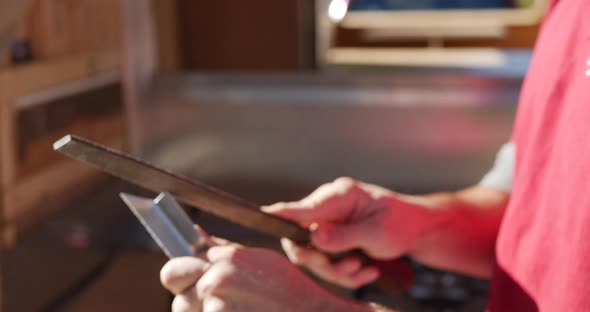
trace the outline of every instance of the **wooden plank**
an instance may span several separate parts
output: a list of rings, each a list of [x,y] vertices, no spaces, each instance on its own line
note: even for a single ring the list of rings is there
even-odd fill
[[[0,71],[0,92],[4,97],[9,98],[24,95],[58,85],[68,83],[77,80],[90,77],[97,74],[111,71],[119,68],[120,56],[118,51],[108,51],[100,53],[76,56],[47,62],[43,62],[20,66]]]
[[[325,55],[327,64],[344,65],[381,66],[410,66],[415,67],[438,68],[460,67],[461,68],[497,68],[505,65],[506,61],[506,57],[503,51],[495,48],[443,48],[439,49],[423,48],[332,48]]]
[[[101,26],[98,32],[102,31],[105,33],[104,42],[102,45],[102,49],[110,50],[111,49],[121,50],[123,42],[122,35],[123,30],[122,27],[123,22],[122,17],[122,2],[119,0],[104,0],[100,1],[102,14],[100,18],[101,22]]]
[[[16,173],[17,177],[17,181],[31,175],[52,165],[52,164],[64,160],[61,155],[53,151],[52,146],[53,142],[67,134],[73,133],[105,144],[112,143],[112,139],[104,143],[104,138],[126,138],[125,123],[125,118],[121,115],[106,118],[82,119],[78,120],[65,129],[50,133],[24,146],[24,156],[19,162]]]
[[[159,271],[166,261],[165,256],[161,253],[126,253],[118,256],[109,267],[107,271],[74,302],[63,310],[68,312],[137,311],[148,312],[152,311],[156,312],[170,310],[171,296],[159,283]]]
[[[2,218],[4,222],[33,223],[42,219],[52,213],[56,209],[75,198],[81,189],[88,189],[106,177],[89,166],[65,158],[64,160],[42,171],[26,177],[5,189],[5,205]],[[106,140],[102,141],[115,148],[122,148],[126,141],[124,137],[119,136]]]
[[[151,0],[123,0],[122,10],[123,20],[123,83],[125,98],[125,105],[127,110],[129,141],[129,149],[132,154],[140,154],[143,140],[142,136],[140,107],[142,94],[148,89],[157,71],[158,65],[156,33],[151,3]]]
[[[259,71],[294,71],[301,70],[300,51],[300,20],[299,2],[308,0],[256,0],[244,1],[226,0],[206,1],[180,0],[179,13],[182,29],[180,37],[183,65],[184,69],[201,70]],[[312,57],[312,50],[308,50],[308,57]],[[312,33],[308,33],[310,42]]]
[[[65,0],[37,0],[26,17],[25,22],[36,58],[40,60],[48,60],[76,54],[86,54],[107,49],[118,49],[120,45],[120,16],[113,0],[95,1]]]
[[[158,59],[159,71],[164,72],[173,72],[180,69],[180,53],[178,37],[178,0],[171,0],[169,1],[152,1],[158,44],[157,48],[158,52]]]
[[[46,89],[40,91],[17,97],[14,102],[15,108],[16,110],[20,110],[43,104],[65,98],[77,95],[110,85],[118,83],[121,79],[119,70],[114,70],[103,73],[98,73],[92,76]]]
[[[28,8],[31,1],[29,0],[16,0],[18,1],[12,0],[14,1],[1,1],[2,6],[2,10],[0,12],[0,29],[4,29],[8,28],[12,25],[17,23],[20,19],[26,12]]]
[[[71,18],[64,18],[60,9],[59,4],[52,0],[35,0],[24,21],[31,43],[32,48],[35,52],[35,58],[38,60],[45,60],[65,56],[69,45],[70,31],[72,27],[71,22]],[[69,28],[64,24],[70,23]]]
[[[13,183],[15,176],[16,158],[15,142],[15,134],[14,113],[12,109],[12,103],[0,89],[0,190]]]

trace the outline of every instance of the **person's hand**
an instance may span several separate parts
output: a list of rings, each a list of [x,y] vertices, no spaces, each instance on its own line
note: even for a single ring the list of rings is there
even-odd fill
[[[278,311],[285,312],[294,311],[324,312],[335,311],[372,311],[369,307],[339,298],[329,293],[302,273],[284,257],[270,250],[246,248],[233,244],[212,247],[198,257],[183,257],[170,260],[161,270],[161,283],[176,296],[171,307],[173,312],[183,312]]]
[[[331,253],[337,253],[360,248],[369,256],[378,260],[390,260],[408,253],[422,232],[437,223],[436,218],[430,210],[420,205],[411,197],[397,194],[377,186],[359,182],[349,178],[340,178],[331,183],[325,184],[299,202],[279,203],[262,208],[267,212],[292,220],[312,231],[311,237],[312,243],[317,249]],[[351,257],[332,264],[325,254],[311,248],[297,245],[287,239],[282,239],[283,249],[293,263],[306,267],[322,279],[345,287],[356,288],[371,282],[379,277],[379,269],[369,266],[363,266],[361,260]]]

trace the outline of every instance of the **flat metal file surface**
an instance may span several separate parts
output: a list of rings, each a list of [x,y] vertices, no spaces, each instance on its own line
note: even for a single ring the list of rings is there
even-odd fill
[[[153,239],[169,258],[188,256],[194,256],[200,247],[204,247],[204,243],[201,236],[197,230],[193,227],[190,219],[178,204],[165,193],[162,193],[154,200],[133,195],[121,193],[120,196],[125,203],[139,220],[144,227]],[[163,198],[167,198],[164,204],[160,202]]]
[[[206,211],[225,219],[252,229],[278,237],[285,237],[302,244],[309,242],[309,232],[294,223],[263,212],[258,205],[252,203],[202,183],[167,171],[124,153],[72,135],[68,135],[54,143],[54,149],[68,156],[89,164],[100,170],[122,179],[156,192],[168,192],[181,202]]]

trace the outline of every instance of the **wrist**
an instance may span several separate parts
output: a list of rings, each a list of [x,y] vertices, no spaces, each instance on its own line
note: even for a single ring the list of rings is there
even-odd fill
[[[400,195],[396,196],[401,201],[407,204],[414,206],[415,214],[413,218],[418,224],[414,226],[416,230],[410,247],[407,253],[411,258],[417,253],[421,253],[424,248],[428,249],[429,245],[428,241],[434,236],[443,228],[453,221],[455,210],[452,204],[454,201],[454,193],[437,193],[426,195]]]

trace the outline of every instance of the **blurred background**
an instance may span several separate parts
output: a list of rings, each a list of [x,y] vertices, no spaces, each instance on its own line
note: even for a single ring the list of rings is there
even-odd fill
[[[171,299],[158,282],[159,269],[167,260],[117,195],[122,191],[155,196],[53,153],[51,143],[67,133],[77,134],[126,151],[261,204],[300,199],[320,184],[345,175],[411,194],[456,189],[476,183],[491,166],[498,147],[509,139],[519,92],[547,1],[541,0],[215,0],[0,0],[0,247],[1,311],[168,311]],[[434,270],[412,263],[418,277],[409,292],[391,293],[370,289],[348,295],[377,300],[407,311],[484,311],[488,282]],[[212,234],[245,243],[277,249],[277,241],[189,208],[190,216]]]

